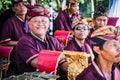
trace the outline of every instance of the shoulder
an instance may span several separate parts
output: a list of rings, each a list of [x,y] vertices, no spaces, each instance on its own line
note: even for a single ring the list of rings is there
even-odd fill
[[[74,39],[73,39],[69,41],[68,41],[67,45],[64,49],[66,50],[75,51],[78,49],[76,47],[77,45]]]
[[[66,16],[65,10],[59,12],[57,17],[62,17]]]
[[[25,43],[26,44],[33,43],[34,40],[32,36],[28,33],[26,34],[19,39],[18,43]]]
[[[81,79],[88,80],[86,79],[93,80],[88,78],[95,76],[94,75],[94,69],[93,65],[91,65],[89,66],[82,71],[76,78],[76,80],[83,80]]]
[[[17,19],[16,16],[13,16],[9,18],[6,22],[11,22],[16,20]]]
[[[52,41],[56,41],[57,39],[52,36],[47,35],[46,37],[47,39]]]
[[[55,43],[56,42],[58,42],[58,40],[52,36],[47,35],[46,37],[47,39],[48,40]]]
[[[67,44],[68,45],[64,48],[67,49],[71,49],[69,48],[73,49],[72,48],[75,44],[74,45],[74,40],[70,40]]]

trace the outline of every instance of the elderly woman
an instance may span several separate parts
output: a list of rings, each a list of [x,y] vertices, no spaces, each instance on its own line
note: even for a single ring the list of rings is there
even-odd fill
[[[10,72],[16,72],[13,74],[21,74],[25,72],[31,72],[36,71],[38,59],[39,52],[42,50],[49,50],[58,51],[62,51],[62,48],[60,44],[57,39],[54,38],[48,35],[47,34],[47,33],[49,26],[50,23],[48,14],[46,10],[43,6],[31,6],[33,7],[27,6],[30,8],[28,13],[27,16],[28,20],[28,24],[30,31],[30,32],[25,35],[21,38],[20,39],[17,45],[16,44],[15,53],[13,53],[14,56],[11,62],[12,62],[14,63],[10,65],[12,65],[16,68]],[[64,54],[60,59],[59,65],[60,64],[61,68],[63,63],[64,65],[64,62],[66,65],[66,62],[64,58],[65,58]],[[62,64],[61,64],[61,61],[62,63]],[[47,63],[46,65],[48,65]]]
[[[111,26],[106,26],[108,27],[102,27],[94,31],[91,36],[92,38],[93,43],[92,50],[93,48],[93,53],[95,56],[94,61],[93,59],[92,65],[91,65],[88,67],[81,73],[77,76],[76,80],[119,80],[120,76],[117,75],[120,75],[120,70],[114,67],[113,64],[117,59],[118,58],[120,57],[120,46],[118,40],[116,40],[116,36],[115,34],[116,30],[115,27]]]

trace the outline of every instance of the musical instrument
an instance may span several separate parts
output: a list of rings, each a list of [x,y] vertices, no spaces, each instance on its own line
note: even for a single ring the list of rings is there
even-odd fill
[[[35,71],[37,72],[25,72],[24,74],[18,75],[17,76],[13,75],[7,78],[4,78],[4,80],[55,80],[60,77],[57,75],[49,74],[44,72],[40,72],[42,73]]]
[[[71,31],[60,30],[56,30],[54,34],[54,38],[57,38],[60,43],[64,46],[66,46],[68,41],[69,36],[71,32]]]
[[[8,60],[0,59],[0,79],[1,79],[6,76],[6,75],[8,68],[10,62]]]
[[[68,64],[68,80],[75,80],[76,76],[81,73],[84,69],[85,68],[88,66],[88,60],[87,53],[83,52],[69,51],[63,51],[64,55],[65,54]]]
[[[13,48],[14,47],[8,46],[0,46],[0,60],[1,58],[4,59],[8,59]]]
[[[37,71],[43,72],[44,71],[48,73],[52,73],[56,74],[56,68],[57,70],[59,60],[61,55],[63,55],[62,52],[58,51],[47,50],[44,50],[40,51],[38,58],[37,67]]]

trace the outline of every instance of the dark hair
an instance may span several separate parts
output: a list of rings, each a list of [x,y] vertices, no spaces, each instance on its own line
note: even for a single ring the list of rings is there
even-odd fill
[[[14,8],[14,5],[20,3],[18,2],[23,2],[23,0],[11,0],[12,5]]]
[[[93,18],[95,19],[100,16],[104,16],[108,17],[107,12],[106,14],[106,9],[102,6],[98,6],[95,12],[94,13]]]
[[[93,49],[94,46],[96,46],[100,48],[101,51],[103,48],[103,46],[105,42],[106,41],[97,37],[93,37],[92,39],[91,37],[92,43],[92,50],[94,54],[95,58],[95,60],[98,56],[98,55]]]

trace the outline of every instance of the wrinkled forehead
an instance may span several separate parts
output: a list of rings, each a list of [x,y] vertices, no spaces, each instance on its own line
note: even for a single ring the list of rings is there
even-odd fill
[[[86,27],[87,25],[88,24],[84,24],[80,23],[78,24],[74,27],[78,27],[78,26],[82,27]]]
[[[99,19],[100,20],[107,20],[109,19],[105,16],[99,16],[95,18],[95,20]]]
[[[71,3],[71,6],[77,5],[78,7],[78,3],[77,2],[75,3]]]
[[[111,40],[106,40],[105,45],[108,45],[115,44],[119,46],[120,45],[118,40],[117,39],[113,39]]]
[[[26,4],[23,0],[22,2],[19,2],[15,3],[13,7],[18,5],[21,4],[25,5]]]
[[[37,20],[41,20],[48,21],[49,23],[49,18],[45,16],[37,16],[33,17],[29,20],[32,21]]]

